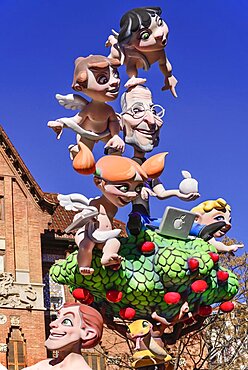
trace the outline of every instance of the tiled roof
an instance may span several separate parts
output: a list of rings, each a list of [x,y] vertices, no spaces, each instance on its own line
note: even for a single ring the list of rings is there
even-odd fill
[[[73,237],[73,234],[68,235],[64,233],[65,228],[72,222],[75,212],[71,211],[67,211],[62,207],[59,204],[56,193],[44,193],[28,169],[17,151],[12,143],[1,125],[0,126],[0,147],[8,158],[17,171],[20,177],[29,191],[35,200],[43,210],[47,211],[51,216],[51,220],[48,226],[48,230],[53,231],[59,236],[69,237]],[[121,236],[126,236],[125,223],[114,219],[114,227],[122,230]]]
[[[43,210],[45,209],[48,213],[52,214],[54,204],[49,200],[44,198],[44,194],[42,190],[39,186],[30,172],[12,143],[1,125],[0,126],[0,147],[3,152],[7,155],[8,159],[12,164],[18,173],[18,174],[34,199],[36,203],[38,203]]]

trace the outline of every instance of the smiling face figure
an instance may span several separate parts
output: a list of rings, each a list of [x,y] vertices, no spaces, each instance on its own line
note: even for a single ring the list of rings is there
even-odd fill
[[[111,101],[117,98],[119,91],[120,85],[120,81],[119,74],[117,68],[109,66],[105,68],[90,68],[88,71],[88,80],[87,89],[82,89],[82,91],[93,99],[99,101],[103,102],[107,101]]]
[[[76,343],[77,342],[81,341],[81,318],[79,313],[79,309],[76,305],[68,308],[62,308],[58,313],[58,318],[50,323],[50,334],[48,338],[45,343],[45,346],[50,350],[59,350],[63,349],[68,346]]]
[[[102,180],[104,179],[95,178],[95,183],[105,197],[113,204],[117,207],[122,207],[128,204],[132,201],[135,200],[140,193],[142,189],[143,185],[143,181],[137,180],[139,181],[126,181],[122,183],[120,182],[113,182]]]
[[[117,60],[98,55],[92,55],[85,58],[81,57],[77,58],[75,62],[74,80],[73,81],[72,88],[77,91],[82,92],[93,99],[100,102],[104,102],[111,101],[117,98],[119,92],[120,82],[119,74],[117,68],[121,63]]]
[[[127,332],[127,336],[132,340],[136,340],[137,338],[141,338],[146,336],[151,330],[152,328],[152,324],[149,322],[145,320],[139,319],[141,320],[137,320],[132,323],[128,325]]]
[[[124,14],[120,22],[120,31],[118,37],[118,43],[123,46],[129,48],[134,48],[141,52],[149,52],[163,50],[167,43],[167,39],[169,30],[167,25],[161,17],[162,10],[158,7],[145,7],[143,8],[136,8],[131,10]]]
[[[151,23],[149,27],[142,27],[136,32],[132,36],[129,43],[131,45],[141,52],[148,52],[162,50],[166,46],[169,30],[167,25],[159,15],[155,15],[157,16],[151,17]]]
[[[94,308],[83,305],[77,304],[68,305],[63,306],[58,313],[58,318],[50,323],[50,334],[44,345],[50,350],[69,350],[77,344],[83,348],[90,348],[97,344],[101,338],[102,324],[102,319],[99,313]],[[87,318],[93,322],[86,323]]]
[[[143,152],[150,152],[158,145],[160,128],[162,127],[163,123],[162,118],[165,111],[161,106],[153,104],[151,92],[148,88],[138,85],[123,94],[121,103],[122,105],[122,116],[121,116],[125,142],[130,145],[135,147],[136,150]]]

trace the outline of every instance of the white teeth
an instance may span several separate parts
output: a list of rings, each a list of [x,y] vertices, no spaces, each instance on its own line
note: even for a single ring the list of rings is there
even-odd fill
[[[56,337],[63,337],[65,334],[51,333],[51,336]]]

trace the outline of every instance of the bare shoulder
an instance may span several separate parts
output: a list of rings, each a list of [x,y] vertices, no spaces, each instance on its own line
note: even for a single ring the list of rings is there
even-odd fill
[[[63,366],[65,370],[69,369],[68,370],[74,369],[74,368],[78,370],[92,370],[81,355],[74,353],[72,353],[67,356],[67,357],[64,361],[64,362]]]
[[[24,368],[23,370],[46,370],[51,367],[52,369],[52,365],[51,365],[48,363],[52,360],[50,359],[45,359],[47,360],[43,360],[29,367]]]

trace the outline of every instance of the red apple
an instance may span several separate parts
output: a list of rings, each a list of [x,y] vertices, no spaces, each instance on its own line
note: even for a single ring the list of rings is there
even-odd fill
[[[209,254],[214,263],[217,263],[219,260],[219,255],[218,254],[213,252],[209,252]]]
[[[206,317],[211,315],[212,311],[212,307],[210,305],[206,305],[204,306],[200,306],[198,312],[199,315],[203,317]]]
[[[206,291],[208,287],[207,283],[203,280],[199,280],[195,281],[195,282],[191,284],[191,288],[193,292],[198,293],[202,293]]]
[[[83,288],[77,288],[73,290],[72,294],[75,299],[78,300],[86,301],[88,298],[90,294],[90,293],[87,289]]]
[[[226,301],[226,302],[221,303],[219,307],[220,310],[227,313],[227,312],[231,312],[234,308],[234,303],[230,301]]]
[[[164,301],[168,304],[170,305],[179,303],[179,302],[181,299],[181,295],[179,293],[175,292],[169,292],[164,295]]]
[[[134,309],[130,307],[128,307],[120,309],[119,314],[122,319],[126,319],[131,320],[135,317],[136,313],[135,309]]]
[[[217,277],[218,281],[222,282],[226,282],[227,281],[229,277],[229,273],[225,271],[217,271]]]
[[[89,296],[85,302],[80,302],[83,303],[87,305],[91,305],[94,301],[94,296],[90,293],[89,292]]]
[[[197,270],[199,266],[199,261],[195,258],[189,258],[188,261],[188,267],[191,272],[192,270],[192,272]]]
[[[113,303],[116,303],[121,301],[123,295],[121,291],[115,290],[110,290],[109,291],[108,290],[106,294],[106,298],[109,302]]]
[[[155,248],[155,244],[154,243],[150,241],[147,241],[145,242],[140,245],[140,249],[143,254],[144,252],[144,254],[153,252]]]

